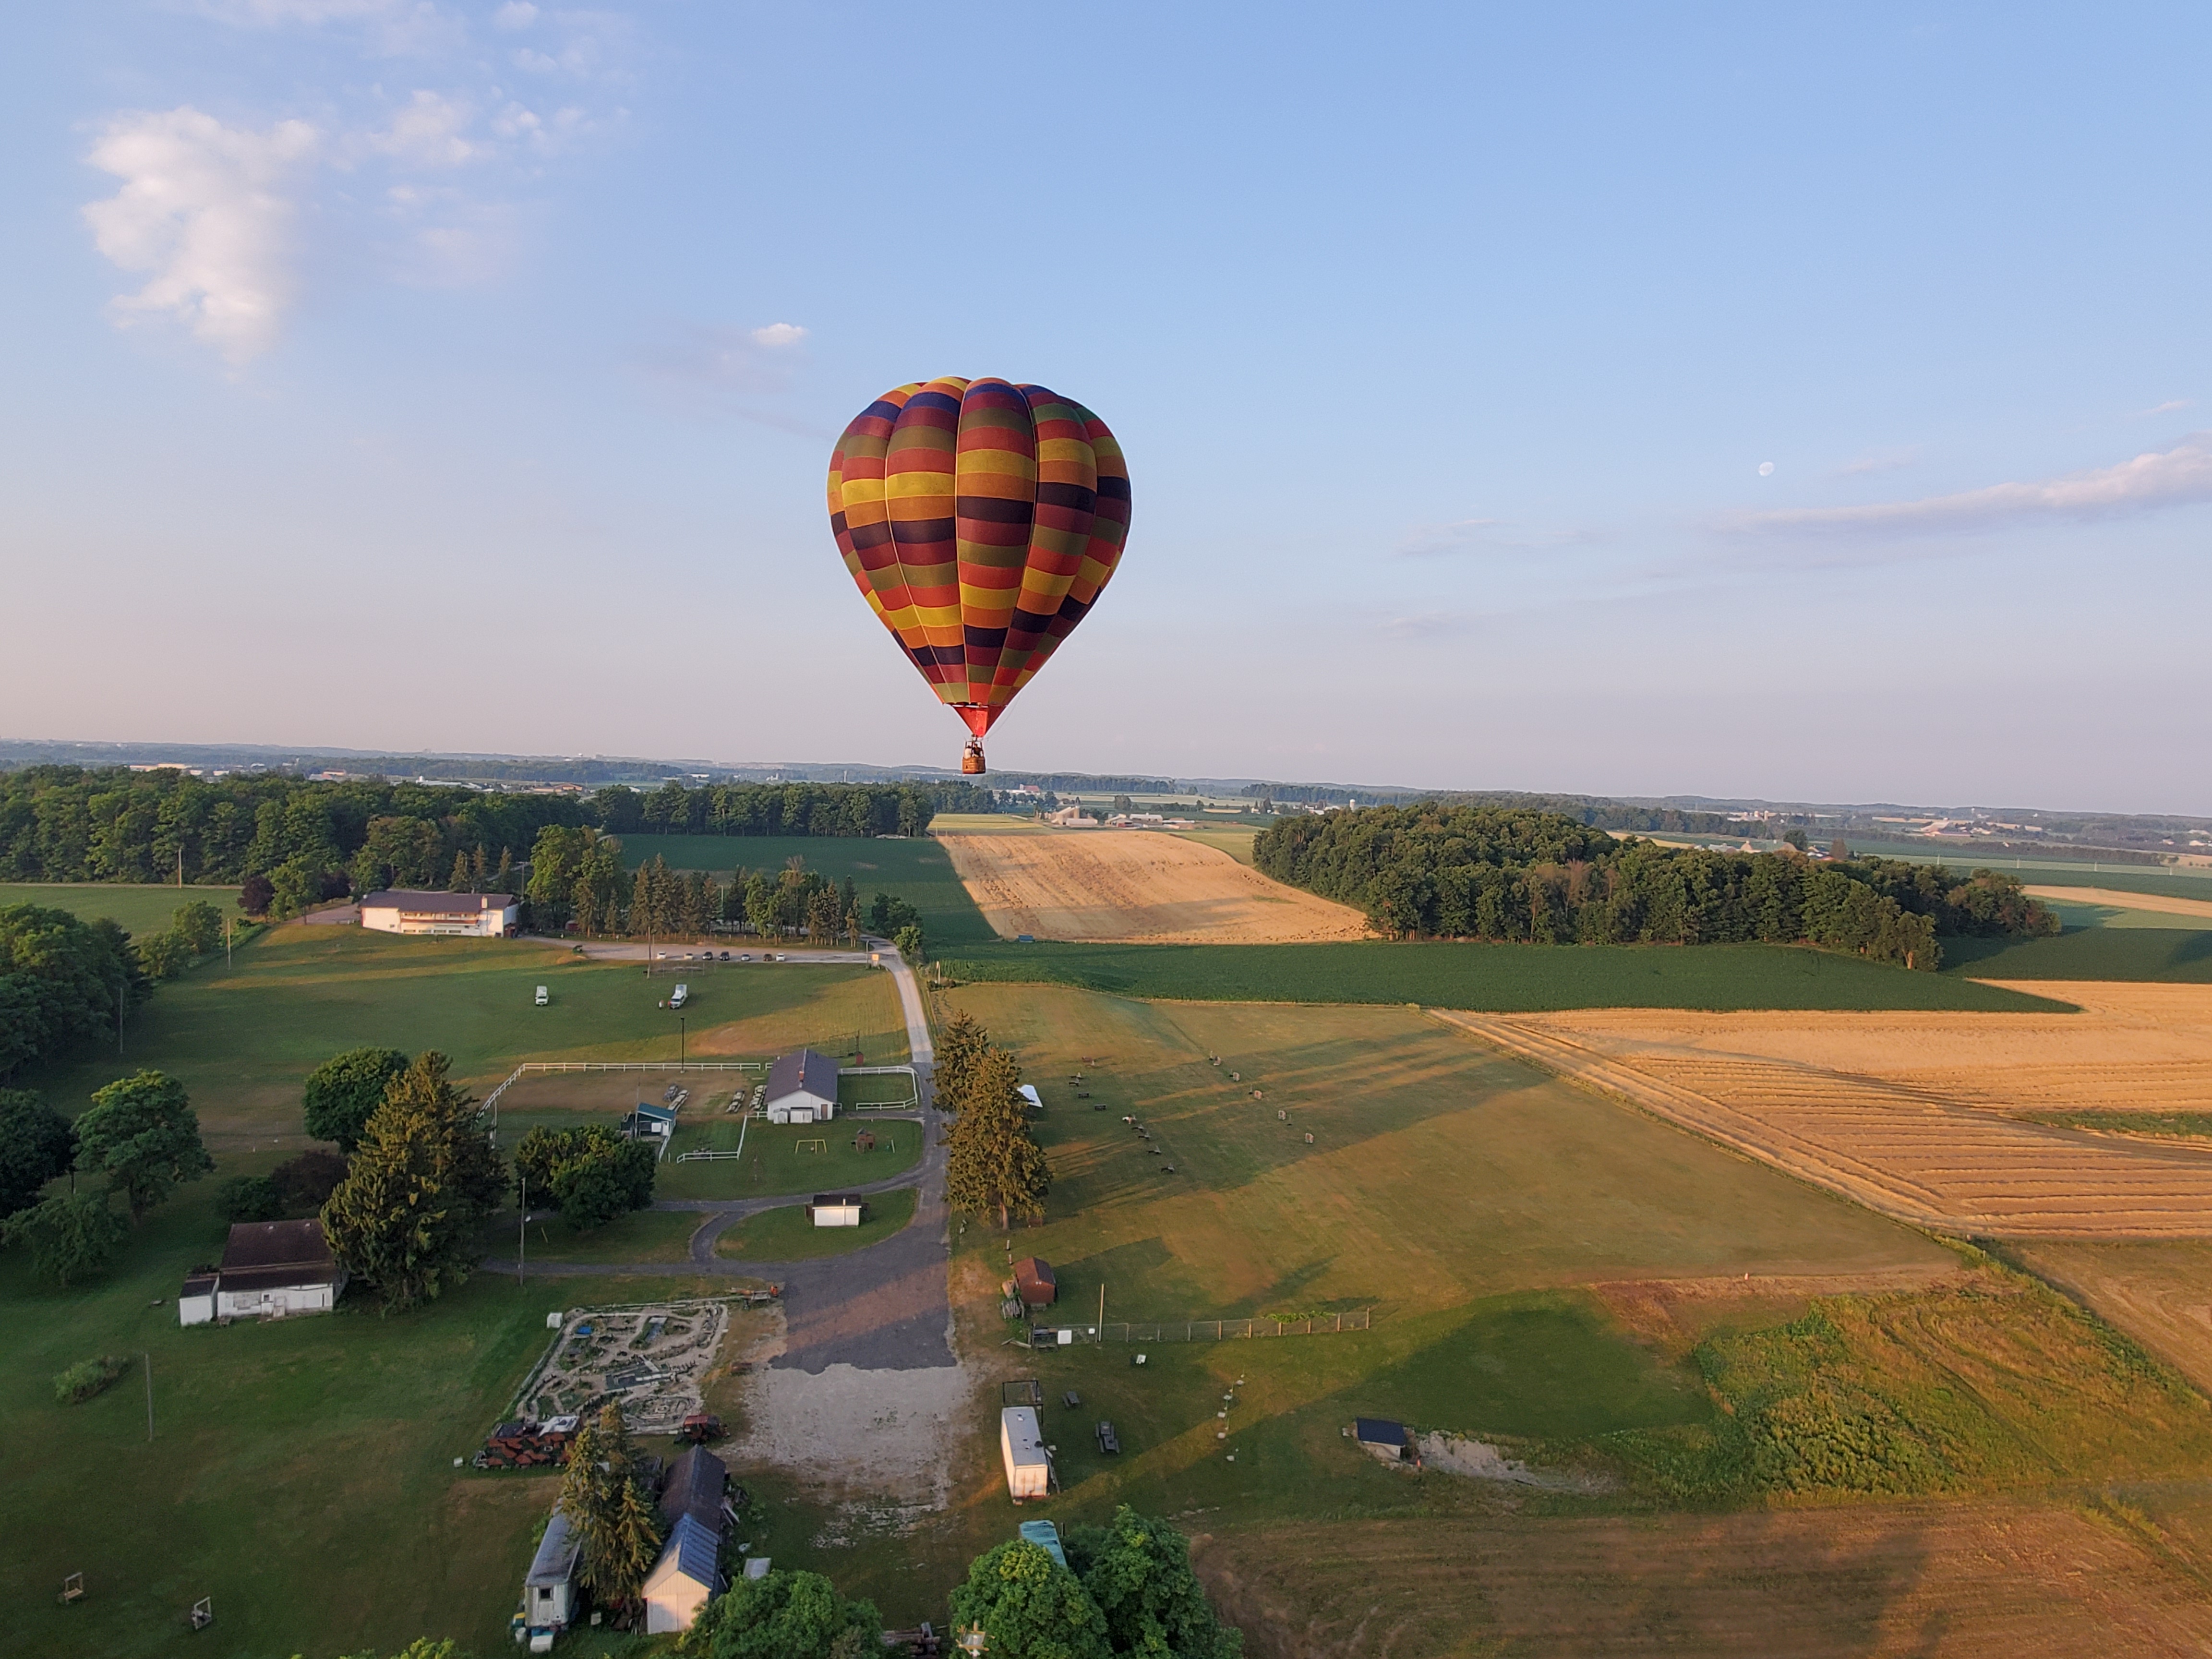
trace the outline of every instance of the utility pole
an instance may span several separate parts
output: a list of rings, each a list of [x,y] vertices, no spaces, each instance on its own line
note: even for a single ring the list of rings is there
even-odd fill
[[[233,948],[233,918],[226,916],[225,922],[226,969],[228,972],[234,964]]]
[[[688,1069],[688,1045],[687,1017],[679,1013],[679,1071]]]
[[[525,1282],[526,1263],[527,1184],[526,1172],[519,1172],[520,1182],[520,1197],[519,1207],[518,1272],[518,1286],[522,1287]]]
[[[155,1437],[154,1401],[149,1352],[142,1352],[142,1364],[145,1375],[148,1431],[149,1443],[151,1443]]]

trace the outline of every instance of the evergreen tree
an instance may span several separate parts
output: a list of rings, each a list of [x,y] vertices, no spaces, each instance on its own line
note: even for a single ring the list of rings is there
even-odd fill
[[[599,920],[598,910],[592,886],[588,880],[579,879],[574,886],[571,908],[573,915],[580,932],[588,938],[596,934]]]
[[[1041,1219],[1051,1179],[1048,1160],[1031,1133],[1025,1102],[1018,1091],[1021,1073],[1012,1055],[1003,1049],[985,1048],[966,1082],[960,1117],[950,1132],[947,1169],[947,1199],[951,1206],[979,1216],[996,1210],[1002,1231],[1016,1212],[1030,1220]]]
[[[470,860],[465,852],[457,849],[448,884],[448,890],[457,893],[471,891]]]
[[[988,1042],[988,1031],[965,1010],[956,1012],[938,1036],[933,1076],[934,1101],[939,1110],[956,1114],[961,1111],[973,1072]]]
[[[172,1194],[176,1187],[211,1172],[215,1166],[201,1139],[198,1120],[183,1086],[158,1071],[143,1071],[100,1089],[76,1122],[78,1169],[107,1176],[112,1190],[123,1194],[133,1224]]]
[[[572,1443],[558,1504],[582,1547],[579,1577],[597,1600],[615,1609],[635,1601],[663,1541],[659,1516],[641,1491],[635,1454],[617,1404],[610,1403],[593,1419],[584,1424]]]
[[[516,893],[514,863],[511,847],[503,845],[496,871],[491,884],[494,890],[512,896]]]
[[[474,849],[470,860],[471,891],[480,892],[486,890],[487,860],[485,845],[480,841]]]
[[[477,1124],[475,1102],[447,1081],[447,1057],[433,1050],[417,1057],[390,1086],[381,1104],[371,1114],[346,1176],[323,1208],[321,1218],[330,1246],[349,1273],[375,1291],[386,1312],[410,1307],[465,1280],[476,1259],[475,1234],[483,1218],[497,1208],[507,1186],[503,1164]]]

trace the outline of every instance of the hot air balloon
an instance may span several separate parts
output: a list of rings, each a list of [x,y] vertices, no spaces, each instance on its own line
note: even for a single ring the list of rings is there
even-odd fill
[[[984,773],[982,736],[1093,605],[1113,574],[1127,535],[1131,493],[1123,454],[1106,424],[1084,406],[1039,386],[947,378],[898,386],[872,403],[847,427],[832,454],[827,485],[830,525],[847,567],[869,605],[944,702],[959,712],[970,731],[962,771]]]

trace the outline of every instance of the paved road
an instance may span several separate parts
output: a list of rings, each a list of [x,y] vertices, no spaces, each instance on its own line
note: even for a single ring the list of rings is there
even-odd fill
[[[868,1193],[919,1187],[914,1220],[894,1237],[843,1256],[789,1263],[738,1261],[715,1255],[720,1233],[751,1215],[803,1200],[787,1198],[658,1201],[655,1209],[703,1212],[706,1218],[690,1240],[690,1261],[683,1263],[532,1263],[527,1272],[541,1276],[720,1276],[761,1278],[782,1285],[787,1335],[785,1351],[770,1363],[815,1375],[840,1362],[870,1370],[908,1370],[953,1365],[947,1285],[949,1244],[945,1188],[945,1151],[932,1133],[928,1118],[933,1055],[924,1005],[912,970],[886,943],[875,945],[899,992],[921,1101],[922,1160],[914,1170],[856,1189]],[[644,961],[644,945],[586,945],[586,954],[599,959]],[[866,964],[869,952],[791,951],[788,961]],[[514,1272],[513,1261],[490,1261],[488,1271]],[[729,967],[772,968],[775,964],[732,964]]]

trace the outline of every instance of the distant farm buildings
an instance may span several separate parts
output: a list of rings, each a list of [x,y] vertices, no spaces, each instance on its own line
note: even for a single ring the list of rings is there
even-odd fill
[[[775,1124],[805,1124],[830,1121],[836,1115],[840,1068],[838,1061],[807,1048],[780,1057],[772,1063],[764,1093],[764,1106],[769,1122]]]
[[[1087,813],[1079,804],[1042,815],[1042,822],[1053,826],[1081,829],[1099,827],[1099,820]]]
[[[368,893],[360,902],[361,924],[365,929],[404,934],[489,937],[511,935],[519,928],[520,901],[507,894],[475,894],[392,890]]]
[[[348,1279],[329,1248],[318,1219],[240,1224],[231,1226],[221,1266],[216,1273],[187,1277],[178,1299],[179,1322],[186,1326],[242,1317],[275,1317],[331,1311]]]

